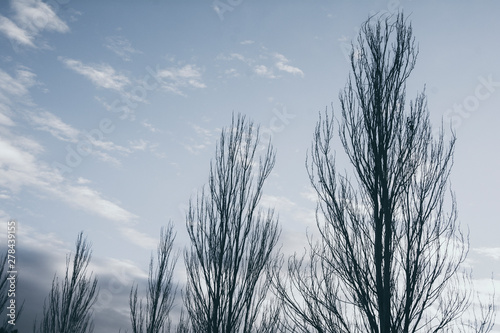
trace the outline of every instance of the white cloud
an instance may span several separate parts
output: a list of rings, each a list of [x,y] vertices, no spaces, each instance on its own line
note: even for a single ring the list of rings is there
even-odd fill
[[[37,144],[26,139],[22,140],[14,135],[9,135],[5,137],[0,137],[0,186],[16,192],[24,188],[35,188],[44,192],[49,193],[61,200],[77,208],[113,221],[128,222],[133,220],[137,217],[118,205],[103,197],[102,194],[94,190],[87,186],[76,185],[64,179],[62,175],[56,170],[37,158],[36,155],[42,148]]]
[[[240,75],[236,69],[232,68],[230,69],[228,69],[224,71],[224,74],[229,77],[239,77]]]
[[[14,13],[12,19],[0,15],[0,33],[2,33],[10,40],[20,45],[36,48],[35,42],[43,31],[65,33],[70,30],[66,23],[59,18],[52,8],[41,0],[16,0],[11,2],[11,7]]]
[[[0,70],[0,102],[9,104],[12,102],[12,98],[26,97],[29,91],[29,88],[36,84],[36,75],[29,70],[29,69],[25,67],[21,67],[16,70],[16,76],[14,77],[9,74],[1,69]],[[26,102],[26,98],[23,98],[23,101]]]
[[[30,152],[24,150],[10,142],[0,137],[0,185],[9,189],[15,192],[25,185],[42,187],[48,184],[46,171],[42,167],[38,168],[35,156]]]
[[[67,142],[76,143],[85,141],[89,143],[84,146],[89,148],[89,153],[104,161],[119,165],[120,161],[105,152],[117,152],[123,155],[127,155],[132,152],[130,149],[105,140],[104,137],[97,137],[87,134],[87,132],[79,130],[66,123],[59,117],[47,111],[26,111],[21,108],[18,108],[22,114],[26,117],[35,129],[46,131],[59,140]],[[16,71],[14,77],[0,68],[0,125],[7,126],[14,126],[15,124],[12,117],[16,114],[10,110],[13,104],[17,103],[31,106],[35,106],[30,101],[29,88],[37,84],[36,75],[28,68],[20,66]],[[18,137],[18,146],[22,144],[30,144],[32,151],[40,151],[44,149],[38,144],[23,137]]]
[[[55,13],[50,6],[40,0],[17,0],[12,2],[12,8],[16,11],[15,20],[24,28],[34,33],[45,30],[64,33],[69,31],[69,27]]]
[[[151,249],[155,247],[156,247],[157,241],[157,240],[135,229],[128,227],[121,227],[120,231],[124,237],[131,241],[133,243],[137,245],[146,249]]]
[[[141,122],[142,126],[143,126],[151,132],[153,133],[160,132],[161,132],[160,130],[155,127],[150,123],[149,123],[147,119],[146,119]]]
[[[106,38],[106,42],[105,46],[110,50],[120,57],[123,61],[131,61],[133,53],[143,53],[133,48],[129,40],[122,36],[110,36]]]
[[[240,61],[248,63],[248,62],[252,62],[252,61],[246,58],[242,55],[237,53],[233,53],[229,56],[228,60],[237,59],[235,60],[240,60]]]
[[[197,136],[188,138],[188,142],[184,142],[183,145],[189,152],[193,154],[197,154],[214,143],[214,136],[219,130],[214,131],[207,129],[195,124],[191,123],[190,124],[196,135]]]
[[[85,178],[81,177],[80,176],[77,180],[77,184],[86,184],[91,183],[91,181]]]
[[[491,258],[495,260],[500,260],[500,247],[483,247],[479,248],[475,248],[474,251],[480,254]]]
[[[7,104],[3,104],[7,101],[4,99],[8,97],[4,96],[3,97],[1,90],[0,91],[0,126],[14,126],[15,124],[12,118],[14,115]]]
[[[59,140],[81,145],[80,149],[84,149],[88,155],[90,154],[96,157],[100,160],[106,162],[116,165],[120,165],[122,163],[115,157],[111,156],[108,152],[116,152],[126,156],[134,152],[129,148],[125,147],[108,140],[105,140],[103,135],[100,137],[92,135],[85,131],[81,131],[64,122],[58,116],[46,111],[42,111],[37,113],[33,112],[28,112],[27,115],[28,120],[33,124],[35,129],[46,131]]]
[[[129,212],[117,204],[106,199],[98,192],[86,186],[78,186],[66,184],[51,190],[49,190],[74,207],[87,211],[112,221],[121,222],[129,222],[137,218],[137,216]]]
[[[14,22],[4,16],[0,15],[0,33],[3,33],[7,38],[16,42],[20,44],[34,48],[35,44],[33,42],[33,37],[26,31],[17,26]]]
[[[166,90],[182,96],[186,96],[182,90],[184,88],[200,88],[198,89],[206,88],[206,85],[202,82],[202,78],[201,69],[195,65],[187,64],[181,67],[172,67],[160,70],[157,73],[158,78],[162,81],[162,87]]]
[[[104,88],[118,91],[122,91],[124,87],[130,84],[130,80],[126,76],[119,74],[110,66],[106,64],[94,64],[86,65],[79,61],[62,57],[57,58],[62,62],[69,68],[91,80],[96,86]]]
[[[248,65],[251,65],[256,62],[253,59],[249,58],[246,57],[241,54],[237,53],[232,53],[228,55],[220,54],[215,58],[218,60],[229,61],[236,60],[240,61]]]
[[[239,43],[242,45],[248,45],[256,43],[252,40],[246,40]]]
[[[270,53],[265,47],[261,47],[258,56],[252,58],[239,53],[232,52],[228,55],[224,54],[219,54],[216,59],[223,61],[230,61],[237,60],[245,64],[251,68],[254,73],[260,76],[274,79],[280,77],[273,72],[274,68],[281,72],[285,72],[294,75],[302,77],[304,76],[303,71],[297,67],[291,66],[288,59],[283,55],[279,53]],[[239,76],[236,68],[232,68],[224,71],[224,75],[231,77]],[[240,44],[250,45],[254,43],[243,43]]]
[[[260,202],[262,205],[268,208],[275,209],[279,212],[280,211],[285,211],[290,212],[291,210],[296,208],[296,204],[294,202],[287,198],[282,196],[276,196],[264,194]]]
[[[274,55],[277,61],[276,66],[279,70],[284,71],[291,74],[296,75],[303,77],[304,75],[303,71],[296,67],[286,64],[290,61],[283,55],[278,53],[275,53]]]
[[[93,272],[98,276],[103,276],[111,274],[115,275],[117,282],[123,283],[123,285],[130,286],[135,280],[140,279],[148,279],[148,273],[139,268],[136,264],[129,260],[118,259],[114,258],[97,258],[92,260]],[[156,246],[152,246],[150,248],[152,249]]]
[[[150,145],[148,141],[141,139],[137,140],[133,140],[129,141],[130,145],[130,149],[134,150],[145,151]]]
[[[50,133],[55,137],[61,140],[71,142],[76,142],[78,139],[79,131],[71,126],[63,122],[60,118],[49,112],[46,111],[38,113],[30,113],[28,116],[32,122],[36,124],[38,129],[46,131]]]
[[[305,191],[300,193],[301,196],[311,202],[316,203],[318,202],[318,196],[316,192],[312,186],[309,186],[304,190]]]
[[[273,79],[276,78],[276,77],[271,69],[270,69],[264,65],[256,65],[253,70],[256,74],[260,76],[269,78]]]

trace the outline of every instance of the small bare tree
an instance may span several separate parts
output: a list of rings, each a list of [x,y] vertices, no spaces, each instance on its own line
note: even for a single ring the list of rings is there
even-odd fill
[[[138,299],[137,293],[138,287],[132,287],[130,295],[130,302],[131,320],[133,333],[155,333],[170,332],[171,326],[171,321],[169,317],[176,295],[176,289],[173,284],[172,279],[177,257],[172,255],[173,242],[175,238],[172,223],[165,229],[162,228],[160,235],[160,241],[157,250],[156,268],[152,256],[149,267],[148,285],[145,303]]]
[[[76,251],[73,258],[72,268],[70,271],[71,255],[67,255],[65,276],[62,284],[57,277],[54,277],[50,293],[44,304],[43,311],[43,318],[37,328],[36,320],[34,324],[34,332],[45,333],[52,333],[56,332],[87,333],[93,332],[93,327],[92,308],[98,297],[97,278],[92,277],[92,273],[87,278],[87,268],[91,258],[91,246],[83,236],[83,231],[77,236],[76,247]]]
[[[191,249],[185,252],[185,261],[188,277],[184,300],[192,330],[196,332],[219,333],[254,332],[270,327],[267,320],[265,325],[260,325],[264,305],[270,284],[266,272],[279,236],[278,225],[272,210],[263,211],[258,209],[264,183],[274,166],[275,154],[269,143],[263,155],[256,161],[256,155],[259,145],[259,130],[255,128],[252,122],[247,122],[243,116],[238,116],[235,121],[234,116],[231,127],[222,131],[215,158],[210,168],[208,191],[203,190],[195,202],[190,202],[186,223],[188,233],[191,240]]]
[[[468,242],[458,227],[455,197],[446,197],[455,137],[446,145],[442,129],[437,138],[433,138],[424,93],[419,94],[414,102],[406,105],[405,83],[415,65],[417,54],[411,27],[400,13],[394,21],[390,18],[367,21],[361,28],[356,51],[351,54],[352,75],[340,97],[342,116],[339,132],[340,141],[353,168],[353,176],[339,173],[332,150],[334,131],[334,117],[320,117],[314,136],[308,167],[311,182],[319,197],[317,223],[321,238],[318,245],[310,241],[309,257],[291,257],[288,263],[288,281],[275,279],[278,295],[285,301],[290,325],[300,332],[370,332],[375,333],[456,332],[465,328],[459,319],[469,307],[472,293],[466,289],[470,278],[459,270],[468,253]],[[485,315],[475,329],[479,332],[488,332],[491,316]],[[451,205],[449,213],[444,210],[447,203]]]

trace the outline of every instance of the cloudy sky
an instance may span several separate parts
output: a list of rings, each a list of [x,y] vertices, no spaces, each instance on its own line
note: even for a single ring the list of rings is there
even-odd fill
[[[232,112],[244,114],[261,126],[263,137],[271,137],[277,151],[277,164],[266,185],[263,204],[277,208],[283,233],[281,240],[284,252],[303,251],[305,232],[314,230],[314,199],[304,165],[318,113],[331,105],[338,111],[338,94],[348,78],[350,42],[361,24],[370,14],[390,14],[402,9],[410,18],[420,50],[417,65],[407,85],[410,99],[425,87],[433,125],[454,126],[458,137],[451,183],[457,196],[460,222],[470,233],[471,250],[467,264],[473,268],[477,289],[484,293],[499,285],[500,255],[498,200],[500,196],[500,164],[498,127],[500,123],[499,3],[495,1],[391,0],[272,1],[228,0],[184,1],[151,0],[147,1],[14,0],[0,2],[0,219],[5,223],[12,218],[18,220],[19,294],[26,300],[25,313],[18,324],[28,328],[39,312],[55,272],[62,275],[66,254],[73,250],[78,232],[83,231],[93,245],[92,271],[100,277],[101,294],[95,315],[96,333],[111,332],[129,328],[128,295],[132,283],[144,281],[151,252],[156,246],[160,229],[172,221],[177,232],[176,249],[185,247],[184,214],[189,199],[206,183],[209,166],[221,128],[229,125]],[[177,281],[183,282],[183,262],[178,260]],[[339,150],[339,166],[349,169]],[[6,232],[0,232],[0,238],[5,245]]]

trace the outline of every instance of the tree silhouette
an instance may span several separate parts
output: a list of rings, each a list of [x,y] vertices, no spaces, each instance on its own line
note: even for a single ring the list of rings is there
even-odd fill
[[[418,51],[409,25],[401,13],[396,18],[370,19],[361,27],[357,45],[351,55],[352,73],[344,90],[340,93],[341,119],[339,126],[340,141],[352,166],[353,174],[340,173],[332,150],[335,120],[327,114],[319,119],[307,163],[310,180],[319,198],[317,224],[321,238],[319,243],[310,242],[309,255],[301,258],[296,255],[288,261],[286,282],[276,272],[275,280],[276,292],[286,304],[290,330],[305,332],[370,332],[374,333],[429,332],[455,332],[466,329],[460,319],[471,303],[471,292],[466,289],[470,277],[459,270],[468,253],[468,241],[458,228],[456,203],[453,193],[446,195],[455,142],[454,134],[446,144],[442,128],[437,137],[433,137],[424,93],[420,93],[412,103],[406,104],[406,81],[414,67]],[[491,329],[491,307],[476,327],[476,331],[485,332]]]
[[[259,130],[255,128],[252,122],[247,122],[243,116],[238,116],[235,121],[234,116],[231,127],[223,130],[216,151],[216,156],[210,167],[208,190],[203,190],[195,202],[190,202],[186,223],[187,229],[191,242],[191,248],[185,252],[185,261],[188,277],[184,299],[192,332],[222,333],[245,332],[273,332],[271,316],[263,316],[263,309],[270,284],[266,272],[279,236],[278,226],[272,210],[263,211],[258,209],[264,183],[274,166],[275,154],[270,142],[258,161],[256,154],[259,147]]]
[[[91,275],[87,277],[87,268],[91,258],[91,246],[83,236],[83,231],[77,236],[76,248],[70,272],[71,255],[68,255],[66,261],[66,270],[64,280],[60,283],[58,278],[54,277],[51,290],[48,297],[44,302],[42,322],[37,326],[36,320],[34,324],[34,332],[45,333],[63,332],[80,333],[86,333],[93,332],[92,307],[98,297],[97,279]]]
[[[176,294],[176,290],[173,285],[172,279],[173,273],[175,267],[176,259],[172,257],[172,249],[175,236],[171,223],[166,229],[162,229],[160,235],[160,240],[157,251],[157,260],[155,268],[152,256],[149,267],[148,285],[145,303],[144,305],[142,300],[138,300],[137,292],[138,286],[132,287],[130,295],[130,304],[132,328],[134,333],[153,333],[170,332],[171,324],[169,316]]]

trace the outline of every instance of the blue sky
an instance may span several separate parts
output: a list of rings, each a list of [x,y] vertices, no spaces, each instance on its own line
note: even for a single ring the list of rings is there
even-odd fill
[[[185,247],[184,215],[189,199],[207,182],[208,168],[220,130],[230,124],[232,112],[243,113],[260,125],[263,137],[271,137],[277,152],[276,166],[266,185],[263,205],[275,207],[280,216],[283,252],[303,251],[306,230],[314,233],[314,199],[304,165],[318,113],[331,105],[338,111],[338,93],[344,86],[350,70],[346,55],[361,23],[372,13],[389,14],[402,10],[410,17],[420,53],[408,86],[408,98],[413,98],[425,85],[432,122],[454,127],[458,137],[451,183],[457,197],[460,223],[470,234],[471,250],[467,264],[473,268],[477,289],[486,293],[498,280],[488,281],[492,274],[499,275],[500,259],[498,200],[500,196],[500,167],[498,127],[500,120],[499,3],[493,1],[399,0],[379,1],[260,1],[236,0],[173,2],[160,0],[140,1],[21,0],[0,2],[0,220],[17,219],[19,226],[19,292],[27,301],[25,313],[19,324],[31,328],[31,321],[40,309],[55,272],[63,273],[65,255],[73,249],[77,234],[83,230],[93,245],[92,269],[101,279],[101,295],[95,316],[96,333],[128,328],[128,294],[132,283],[145,279],[151,251],[156,248],[160,228],[171,220],[177,232],[176,247],[181,250]],[[183,282],[183,262],[178,260],[177,281]],[[349,169],[338,145],[338,163]]]

